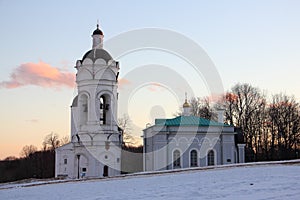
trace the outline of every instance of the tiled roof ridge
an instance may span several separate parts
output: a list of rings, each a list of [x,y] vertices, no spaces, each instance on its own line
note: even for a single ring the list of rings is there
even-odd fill
[[[195,116],[177,116],[177,117],[169,119],[156,119],[155,121],[155,125],[159,125],[176,126],[186,125],[197,126],[229,126],[231,125],[224,124],[216,121],[203,118]]]

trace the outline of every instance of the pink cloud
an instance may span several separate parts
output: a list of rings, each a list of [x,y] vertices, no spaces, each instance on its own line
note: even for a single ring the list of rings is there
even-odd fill
[[[220,102],[221,101],[224,94],[212,94],[206,97],[210,102]]]
[[[67,72],[43,62],[38,63],[28,63],[22,64],[13,70],[10,76],[10,80],[6,81],[0,82],[0,88],[4,88],[11,89],[29,85],[33,85],[42,87],[47,88],[59,88],[63,86],[73,88],[75,85],[75,73]]]
[[[163,91],[164,89],[164,88],[161,84],[157,83],[153,82],[155,83],[151,83],[147,88],[149,91],[154,92]]]
[[[124,89],[122,88],[127,87],[125,86],[132,83],[127,79],[123,78],[122,79],[121,77],[118,81],[118,85],[120,89]]]

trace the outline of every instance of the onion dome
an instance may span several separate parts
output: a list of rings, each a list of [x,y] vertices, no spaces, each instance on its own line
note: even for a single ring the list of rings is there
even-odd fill
[[[93,35],[103,35],[103,33],[99,28],[99,24],[97,24],[97,27],[95,31],[94,29]]]
[[[186,98],[184,105],[183,103],[183,108],[190,107],[190,105],[187,101],[187,100]]]

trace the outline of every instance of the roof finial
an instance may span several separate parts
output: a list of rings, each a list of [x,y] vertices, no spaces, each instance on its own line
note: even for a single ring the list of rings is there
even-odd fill
[[[185,92],[185,101],[183,105],[183,107],[190,107],[190,106],[187,100],[187,92]]]
[[[190,105],[187,100],[187,92],[185,92],[185,101],[183,105],[183,111],[182,115],[185,116],[189,116],[191,114],[190,111]]]
[[[95,35],[102,35],[102,38],[104,36],[103,33],[99,28],[99,20],[97,20],[97,26],[96,31],[95,29],[92,35],[92,36]]]
[[[187,102],[187,92],[185,92],[185,102]]]

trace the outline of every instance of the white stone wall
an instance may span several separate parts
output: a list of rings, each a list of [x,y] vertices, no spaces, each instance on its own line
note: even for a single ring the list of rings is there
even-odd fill
[[[234,136],[236,134],[234,131],[234,127],[192,127],[186,126],[178,128],[179,127],[168,127],[168,132],[166,127],[158,126],[153,126],[144,130],[144,139],[146,139],[146,144],[144,148],[145,155],[144,156],[144,171],[152,171],[169,169],[173,169],[173,153],[177,148],[181,153],[181,165],[183,168],[190,167],[190,153],[194,148],[197,152],[198,160],[198,166],[207,166],[207,155],[209,150],[213,150],[215,154],[215,165],[229,164],[237,162],[236,156],[237,149],[235,145]],[[195,133],[195,129],[199,131]]]

